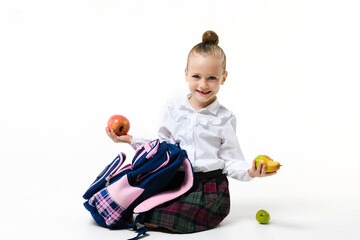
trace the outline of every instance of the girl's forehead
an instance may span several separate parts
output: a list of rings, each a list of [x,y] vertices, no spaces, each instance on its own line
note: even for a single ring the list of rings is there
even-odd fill
[[[211,70],[217,69],[221,69],[222,64],[221,59],[220,57],[213,55],[212,55],[192,54],[189,58],[189,68],[193,68],[197,69],[197,68],[206,70],[207,69],[213,69]]]
[[[194,53],[190,54],[189,59],[201,59],[214,60],[221,61],[221,57],[215,54],[204,54],[193,52]]]

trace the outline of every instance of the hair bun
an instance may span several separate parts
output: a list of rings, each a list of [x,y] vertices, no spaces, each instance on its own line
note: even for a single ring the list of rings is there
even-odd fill
[[[219,38],[217,34],[213,31],[207,31],[203,34],[202,38],[202,42],[204,43],[218,45],[219,41]]]

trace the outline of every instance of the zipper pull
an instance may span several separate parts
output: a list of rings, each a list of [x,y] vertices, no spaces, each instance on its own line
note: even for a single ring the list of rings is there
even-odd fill
[[[105,185],[107,188],[110,184],[110,181],[112,177],[112,174],[109,174],[108,178],[107,176],[107,183],[106,181]]]

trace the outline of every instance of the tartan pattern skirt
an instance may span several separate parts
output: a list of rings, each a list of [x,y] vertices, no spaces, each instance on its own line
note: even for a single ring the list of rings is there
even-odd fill
[[[163,204],[145,213],[141,222],[156,225],[164,229],[179,233],[190,233],[202,231],[217,227],[224,218],[229,214],[230,208],[230,199],[227,176],[223,174],[221,170],[217,170],[205,173],[194,173],[194,185],[188,192],[176,199]],[[176,179],[182,178],[183,172],[178,172],[177,176],[173,182],[176,184]]]

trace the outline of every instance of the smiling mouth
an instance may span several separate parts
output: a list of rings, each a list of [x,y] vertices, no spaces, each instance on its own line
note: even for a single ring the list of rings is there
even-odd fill
[[[196,90],[198,94],[199,93],[201,95],[207,95],[212,91],[204,91]]]

